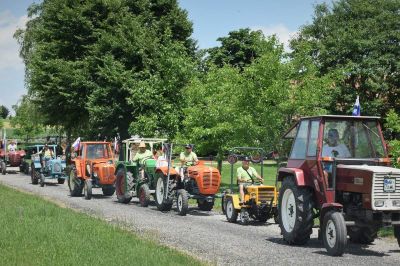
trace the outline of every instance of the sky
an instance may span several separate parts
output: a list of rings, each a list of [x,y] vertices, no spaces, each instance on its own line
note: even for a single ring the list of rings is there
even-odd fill
[[[286,50],[288,42],[299,30],[304,25],[312,22],[314,6],[328,0],[178,0],[180,6],[188,11],[188,16],[193,24],[193,38],[197,40],[198,48],[202,49],[219,46],[217,38],[227,36],[230,31],[242,28],[249,28],[255,30],[262,30],[266,36],[276,34],[280,41],[285,44]],[[19,55],[19,46],[13,35],[16,29],[23,28],[27,20],[27,9],[33,2],[37,3],[41,0],[0,0],[0,105],[4,105],[12,112],[12,105],[16,104],[27,91],[24,81],[24,65]]]

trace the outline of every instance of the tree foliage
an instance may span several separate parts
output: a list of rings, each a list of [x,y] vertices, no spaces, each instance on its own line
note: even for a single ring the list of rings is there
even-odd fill
[[[6,106],[2,105],[0,107],[0,118],[4,118],[3,119],[7,118],[9,114],[9,110]]]
[[[399,45],[400,37],[400,18],[399,14],[400,4],[399,0],[337,0],[330,6],[324,3],[316,6],[313,23],[302,28],[298,37],[290,43],[295,53],[303,53],[305,47],[312,58],[321,75],[336,73],[335,83],[336,88],[333,92],[333,98],[329,109],[332,114],[350,114],[353,103],[359,94],[362,108],[362,115],[379,115],[384,116],[391,107],[399,113],[399,83],[400,79],[399,62],[400,49]]]

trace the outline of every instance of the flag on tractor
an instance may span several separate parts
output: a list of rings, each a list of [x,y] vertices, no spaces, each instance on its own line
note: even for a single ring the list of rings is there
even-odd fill
[[[357,96],[356,101],[354,105],[352,115],[355,116],[359,116],[361,115],[360,110],[359,96]]]
[[[80,137],[78,137],[74,142],[72,145],[72,146],[76,152],[79,148],[80,146]]]

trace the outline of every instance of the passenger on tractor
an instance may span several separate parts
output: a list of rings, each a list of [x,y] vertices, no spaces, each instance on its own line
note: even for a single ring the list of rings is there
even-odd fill
[[[186,144],[185,147],[185,151],[181,152],[180,155],[180,159],[181,165],[180,170],[180,174],[182,178],[183,179],[187,170],[187,167],[195,165],[199,164],[198,163],[198,159],[196,153],[192,151],[193,148],[191,144]]]
[[[43,149],[42,150],[42,166],[45,167],[45,162],[53,158],[53,150],[49,148],[48,144],[45,144]]]
[[[250,159],[249,157],[245,157],[242,162],[242,166],[237,169],[237,178],[241,200],[241,203],[245,202],[244,201],[244,189],[248,186],[250,185],[256,180],[262,183],[263,179],[257,172],[254,168],[250,166]]]
[[[161,149],[157,151],[157,157],[156,166],[157,168],[162,167],[166,167],[168,166],[168,162],[165,154],[162,148],[159,148]]]
[[[10,144],[9,144],[7,148],[9,152],[15,152],[17,149],[17,145],[15,141],[13,139]]]
[[[146,159],[154,158],[153,157],[153,155],[151,151],[146,148],[146,144],[143,142],[142,141],[139,145],[139,150],[135,155],[132,160],[132,161],[136,162],[139,161],[140,168],[139,169],[140,174],[142,179],[144,179],[144,163]]]

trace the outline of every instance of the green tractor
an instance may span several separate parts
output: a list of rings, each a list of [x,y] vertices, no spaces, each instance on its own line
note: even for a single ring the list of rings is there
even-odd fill
[[[116,167],[116,193],[118,202],[128,204],[134,196],[135,197],[139,198],[140,205],[143,207],[147,207],[150,203],[151,197],[155,193],[156,181],[156,160],[152,156],[144,159],[141,164],[140,160],[132,161],[138,151],[139,143],[145,143],[147,149],[148,149],[153,153],[156,147],[161,147],[166,140],[167,139],[155,138],[142,138],[134,137],[123,141],[120,154]]]

